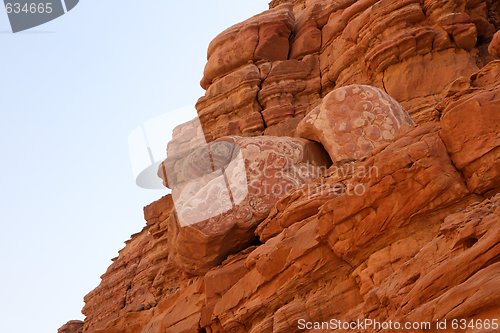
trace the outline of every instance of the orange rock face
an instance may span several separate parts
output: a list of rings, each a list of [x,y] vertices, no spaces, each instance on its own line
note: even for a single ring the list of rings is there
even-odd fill
[[[216,79],[225,75],[246,64],[250,61],[257,61],[262,60],[266,61],[287,60],[289,51],[289,37],[292,30],[294,21],[291,6],[283,5],[254,17],[240,24],[233,26],[222,33],[210,43],[207,56],[208,60],[204,73],[202,85],[206,89]]]
[[[381,88],[400,103],[416,123],[439,120],[439,115],[434,106],[446,97],[446,89],[458,76],[468,77],[497,55],[498,35],[493,36],[499,25],[497,2],[486,0],[473,2],[464,0],[426,1],[413,0],[397,1],[365,0],[361,1],[347,0],[340,1],[303,0],[299,1],[272,1],[270,10],[224,31],[211,43],[208,52],[208,60],[202,85],[208,91],[196,106],[209,141],[225,135],[252,135],[265,133],[268,128],[285,127],[289,133],[299,121],[333,89],[351,84],[366,84]]]
[[[500,32],[496,32],[494,36],[492,41],[490,44],[488,49],[490,54],[494,57],[496,58],[500,58]]]
[[[346,332],[381,332],[387,323],[398,323],[407,332],[499,332],[500,326],[500,65],[499,54],[500,2],[488,0],[337,0],[272,0],[271,9],[224,31],[210,45],[202,85],[207,91],[197,104],[199,119],[176,127],[167,157],[158,172],[172,193],[144,208],[146,227],[129,241],[102,278],[102,283],[85,297],[85,323],[69,322],[58,332],[109,333],[153,333],[232,332],[251,333],[326,332],[345,328]],[[267,190],[280,189],[279,195]],[[403,326],[418,323],[420,327]]]
[[[297,134],[302,137],[321,142],[330,155],[332,161],[337,162],[356,160],[360,160],[369,156],[374,149],[391,142],[402,133],[413,127],[413,121],[397,102],[380,89],[374,87],[362,85],[351,85],[336,89],[330,93],[323,99],[321,104],[309,113],[298,125]]]
[[[172,192],[177,220],[180,226],[175,245],[177,263],[181,269],[190,274],[198,275],[221,263],[230,254],[235,253],[249,246],[255,237],[254,231],[259,222],[266,218],[270,210],[278,200],[302,185],[308,180],[320,176],[321,168],[326,169],[330,160],[320,145],[303,139],[284,137],[263,136],[254,138],[226,137],[215,141],[206,146],[196,147],[183,159],[170,166],[167,159],[167,174]]]
[[[83,330],[83,323],[82,321],[72,320],[74,321],[70,321],[58,329],[58,333],[81,333]]]
[[[441,123],[442,128],[441,135],[449,150],[452,159],[456,167],[463,172],[471,191],[481,194],[500,187],[500,170],[497,163],[500,157],[500,59],[489,64],[471,78],[468,84],[469,88],[449,97],[444,104]]]

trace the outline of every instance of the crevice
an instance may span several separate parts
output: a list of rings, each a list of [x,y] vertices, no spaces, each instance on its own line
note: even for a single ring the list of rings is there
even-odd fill
[[[294,19],[294,26],[291,31],[288,40],[289,44],[289,48],[287,58],[287,60],[291,60],[291,55],[293,46],[293,42],[294,42],[297,35],[296,31],[294,31],[295,27],[295,17]]]
[[[201,318],[198,323],[198,325],[197,332],[195,333],[207,333],[207,332],[206,328],[202,327],[201,326]]]
[[[391,95],[388,92],[387,87],[386,89],[385,78],[385,72],[386,71],[382,72],[382,86],[384,91],[389,95]]]
[[[261,76],[261,77],[260,81],[258,85],[258,90],[256,94],[256,101],[260,108],[259,113],[262,120],[262,122],[264,130],[269,127],[268,126],[264,118],[263,111],[265,110],[264,106],[261,102],[259,96],[263,88],[264,83],[267,79],[272,70],[273,66],[273,62],[268,62],[270,63],[270,67],[269,72],[263,79],[262,76],[262,72],[261,68],[257,67]]]
[[[321,63],[321,55],[323,51],[322,49],[323,43],[323,27],[318,27],[318,28],[320,32],[320,49],[318,53],[318,57],[319,75],[320,85],[319,94],[321,100],[323,97],[323,75]]]
[[[473,236],[468,238],[463,241],[464,247],[467,249],[471,248],[472,246],[478,242],[478,238]]]
[[[401,285],[401,288],[411,285],[412,285],[420,278],[421,274],[419,273],[416,274],[412,276],[406,281]]]
[[[258,90],[255,97],[257,103],[260,109],[258,112],[260,116],[262,121],[263,129],[264,131],[267,127],[267,125],[264,118],[262,113],[264,109],[262,104],[261,104],[259,99],[259,95],[262,90],[262,86],[264,82],[268,75],[267,74],[265,78],[262,78],[262,71],[260,67],[258,66],[256,61],[254,60],[254,64],[257,68],[259,72],[260,78],[259,84],[256,86],[258,86]],[[257,59],[256,58],[256,54],[255,54],[259,46],[260,40],[261,26],[259,25],[257,34],[257,38],[256,47],[254,50],[253,55],[253,59]],[[272,61],[271,63],[271,69],[272,67]]]
[[[260,236],[255,236],[250,242],[246,249],[245,250],[251,247],[255,246],[259,246],[265,244],[263,243],[262,243],[259,237]]]
[[[436,132],[438,133],[439,138],[444,146],[447,155],[451,166],[452,166],[459,175],[463,184],[467,190],[468,194],[474,194],[468,189],[467,179],[462,170],[463,169],[459,169],[453,160],[451,155],[446,144],[441,135],[440,131]]]
[[[477,271],[478,272],[500,261],[500,254],[497,255],[490,259],[481,266]],[[493,245],[490,249],[494,247]]]

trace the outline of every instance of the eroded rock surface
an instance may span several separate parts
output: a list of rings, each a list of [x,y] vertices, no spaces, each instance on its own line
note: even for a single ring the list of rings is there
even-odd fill
[[[317,178],[330,162],[328,156],[321,146],[313,142],[297,138],[264,136],[255,138],[233,137],[224,137],[204,146],[196,147],[172,167],[168,166],[168,158],[166,167],[180,229],[176,242],[176,259],[181,268],[191,274],[205,273],[209,269],[218,264],[230,254],[245,248],[254,240],[254,230],[258,223],[265,219],[276,201],[302,185],[309,179]]]
[[[370,318],[377,321],[422,322],[500,318],[500,241],[500,98],[500,61],[496,61],[500,26],[500,2],[488,0],[358,0],[272,0],[269,10],[226,30],[211,43],[202,84],[207,93],[197,103],[198,119],[178,127],[168,148],[169,156],[158,172],[173,192],[145,208],[146,227],[129,241],[102,278],[101,284],[85,297],[83,333],[321,332],[298,329],[299,320],[314,322]],[[325,172],[310,172],[328,163],[319,144],[294,137],[301,135],[322,144],[335,163]],[[272,194],[273,185],[286,191]],[[69,324],[60,329],[79,330]],[[362,332],[380,332],[374,327]],[[478,332],[470,327],[463,332]]]
[[[85,332],[98,330],[108,325],[110,321],[123,321],[126,316],[139,312],[146,311],[157,306],[162,297],[176,292],[180,284],[180,277],[175,273],[177,269],[169,255],[170,250],[166,241],[175,235],[175,224],[171,222],[173,217],[172,215],[173,201],[167,196],[145,208],[144,213],[148,224],[140,233],[133,235],[131,239],[127,241],[124,249],[120,251],[118,257],[113,259],[113,263],[102,277],[103,283],[85,297],[85,306],[82,311],[86,315]],[[137,322],[133,325],[129,325],[131,330],[145,324],[144,322]],[[148,315],[148,320],[152,317]]]
[[[73,320],[67,323],[60,328],[58,329],[57,333],[82,333],[83,331],[83,321]]]
[[[456,167],[463,172],[470,190],[480,194],[500,187],[500,168],[498,162],[500,158],[500,59],[490,63],[469,79],[464,81],[465,85],[461,90],[451,92],[449,97],[442,103],[441,135],[448,148],[451,157]]]
[[[336,89],[323,98],[321,104],[308,114],[299,124],[297,130],[297,135],[306,138],[322,143],[325,148],[329,153],[332,161],[337,162],[356,160],[360,160],[369,156],[374,149],[388,143],[392,142],[401,134],[413,127],[414,123],[411,118],[402,108],[400,104],[380,89],[364,85],[351,85]]]
[[[284,60],[288,59],[289,47],[289,42],[288,40],[292,30],[294,21],[293,14],[289,5],[282,5],[254,17],[246,21],[229,28],[216,37],[209,45],[207,54],[208,62],[205,68],[202,86],[206,89],[216,78],[221,77],[239,67],[246,64],[250,61],[256,61],[263,60],[267,61]]]
[[[500,59],[500,32],[496,32],[494,36],[492,41],[490,44],[488,49],[490,54],[494,57],[498,59]]]
[[[397,1],[379,0],[347,0],[331,1],[319,0],[283,1],[271,2],[272,9],[237,25],[220,34],[211,44],[208,51],[208,61],[202,85],[208,91],[196,106],[209,141],[228,135],[249,135],[262,134],[267,128],[284,127],[293,132],[293,126],[309,112],[333,89],[352,84],[371,85],[382,89],[401,104],[417,124],[440,120],[434,106],[446,97],[446,89],[458,76],[468,77],[498,54],[498,34],[494,35],[499,28],[498,3],[490,0],[467,1],[463,0],[426,1],[414,0]],[[262,42],[274,50],[261,57],[255,50]],[[251,79],[233,80],[235,76],[240,77],[251,72]],[[209,88],[216,84],[218,93]],[[263,39],[259,38],[263,33],[269,36]]]

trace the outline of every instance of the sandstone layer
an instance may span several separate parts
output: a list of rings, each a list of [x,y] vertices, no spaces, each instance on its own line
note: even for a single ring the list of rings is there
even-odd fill
[[[58,329],[58,333],[81,333],[83,329],[83,321],[73,320],[68,322],[67,323]]]
[[[406,329],[411,332],[497,332],[500,318],[500,66],[499,54],[500,2],[491,0],[272,0],[270,9],[222,32],[208,47],[207,62],[201,83],[207,93],[196,103],[199,118],[177,127],[158,175],[173,192],[144,208],[146,227],[128,241],[102,278],[102,283],[85,297],[85,324],[69,322],[60,332],[106,333],[271,332],[328,332],[334,329],[301,328],[300,323],[365,320],[405,323],[428,322],[431,327]],[[458,331],[450,324],[455,320],[465,320],[469,325]],[[379,332],[384,330],[349,328],[346,332]],[[447,320],[446,330],[435,324]],[[490,328],[476,324],[488,321]],[[279,187],[279,194],[268,190]]]
[[[201,85],[208,90],[196,106],[209,142],[225,135],[254,135],[269,132],[292,133],[298,122],[330,92],[337,87],[353,84],[371,85],[382,89],[401,104],[417,124],[440,119],[434,107],[445,97],[447,86],[460,76],[469,76],[498,55],[498,34],[493,38],[494,33],[499,29],[498,2],[489,0],[477,1],[455,0],[433,1],[407,0],[403,1],[361,0],[347,0],[327,1],[323,0],[291,1],[280,0],[271,2],[271,9],[225,31],[215,38],[208,50],[208,61]]]
[[[329,158],[320,145],[300,138],[263,136],[254,138],[234,137],[226,137],[195,148],[182,159],[176,159],[173,165],[166,161],[167,176],[175,207],[176,217],[180,227],[176,240],[176,259],[180,267],[189,274],[200,274],[219,264],[229,255],[245,248],[255,239],[254,230],[261,221],[266,218],[276,201],[302,185],[308,180],[318,176],[330,163]]]

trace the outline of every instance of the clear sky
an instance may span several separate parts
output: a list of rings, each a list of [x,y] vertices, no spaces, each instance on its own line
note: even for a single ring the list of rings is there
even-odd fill
[[[129,161],[127,144],[128,136],[134,128],[151,118],[195,102],[204,93],[199,86],[209,41],[227,27],[266,9],[268,1],[248,0],[175,1],[161,0],[81,0],[77,7],[62,17],[28,31],[16,34],[11,34],[6,13],[0,9],[0,238],[0,332],[17,333],[55,333],[58,327],[70,319],[82,319],[83,296],[99,284],[99,279],[130,235],[141,230],[144,225],[142,207],[161,196],[164,192],[142,189],[135,186]]]

